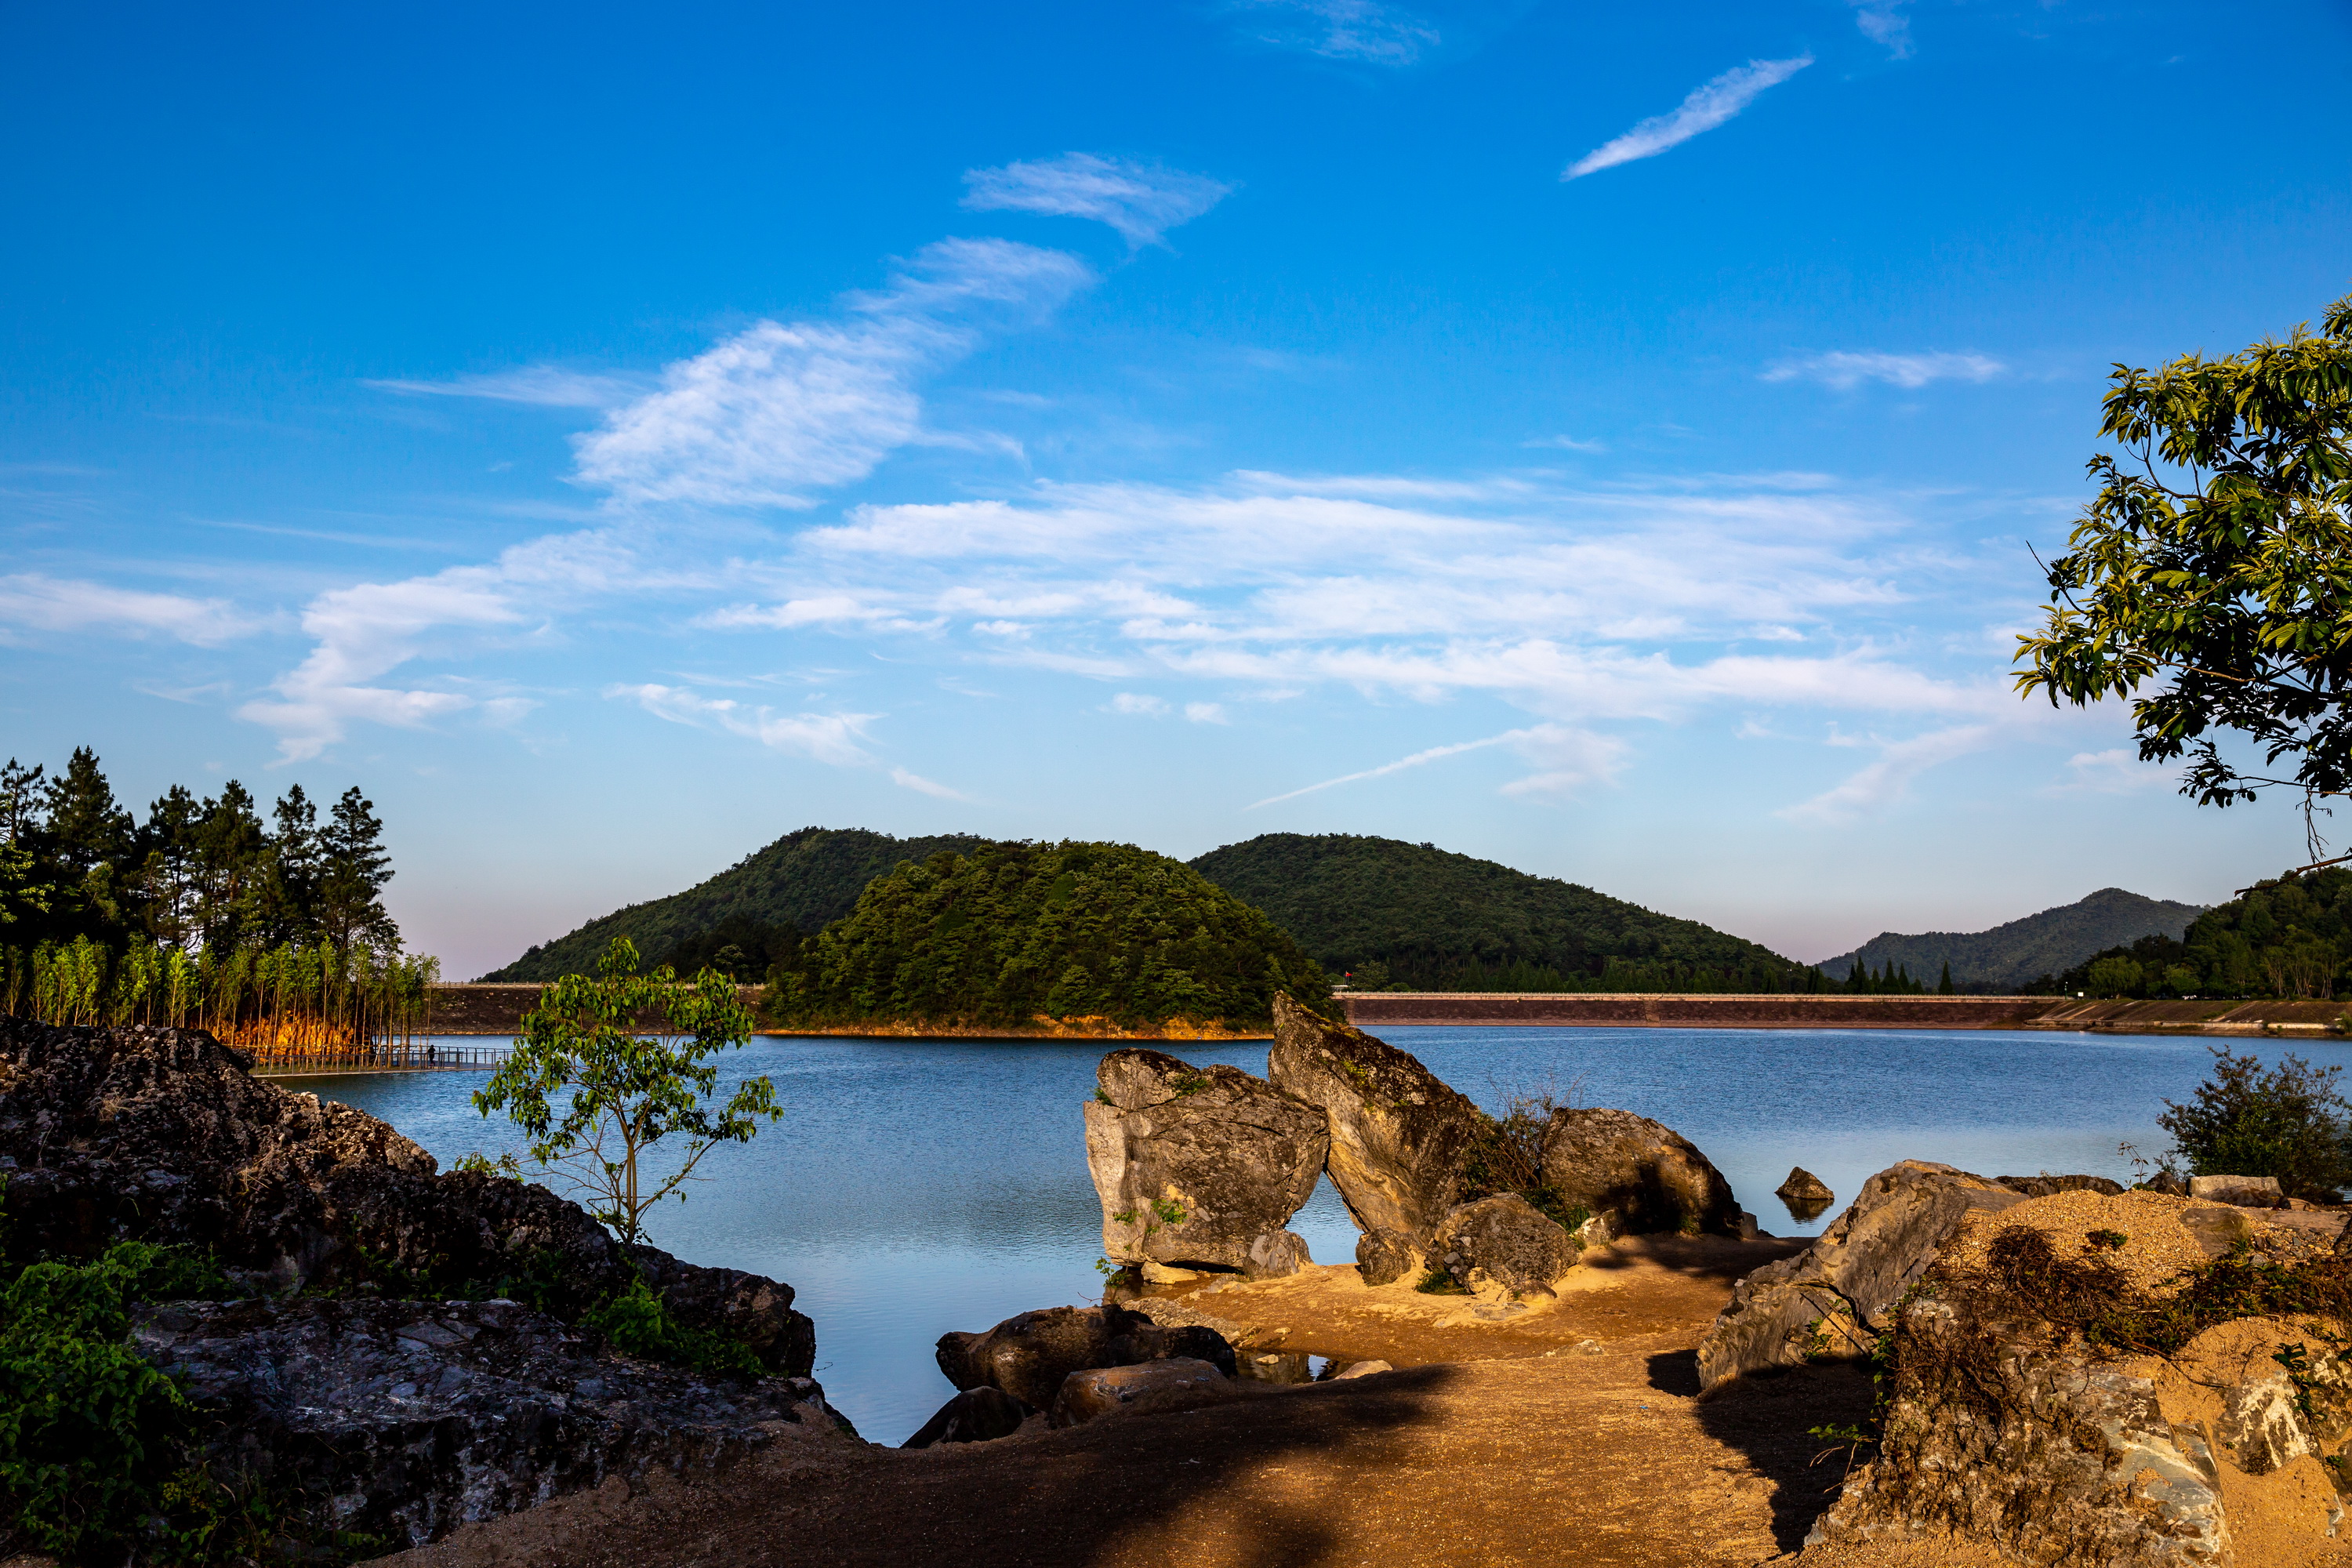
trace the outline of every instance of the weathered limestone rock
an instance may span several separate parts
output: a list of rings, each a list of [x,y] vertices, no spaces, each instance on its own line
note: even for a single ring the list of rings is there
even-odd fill
[[[1407,1236],[1395,1230],[1381,1229],[1365,1233],[1358,1240],[1356,1255],[1360,1272],[1367,1285],[1379,1287],[1421,1272],[1425,1267],[1423,1253]]]
[[[899,1447],[909,1449],[924,1448],[939,1444],[992,1440],[1013,1434],[1032,1412],[1028,1405],[992,1386],[983,1385],[955,1394],[930,1419]]]
[[[422,1545],[456,1527],[650,1468],[711,1470],[777,1441],[856,1443],[809,1380],[709,1378],[620,1357],[556,1320],[510,1301],[393,1301],[315,1299],[163,1303],[134,1312],[134,1342],[142,1354],[181,1378],[200,1413],[227,1424],[212,1452],[216,1463],[247,1471],[267,1486],[316,1500],[331,1528],[380,1534],[397,1545]]]
[[[1228,1374],[1206,1362],[1187,1358],[1174,1358],[1140,1364],[1072,1372],[1063,1384],[1050,1412],[1051,1424],[1058,1428],[1079,1425],[1122,1409],[1149,1395],[1214,1387],[1226,1382]]]
[[[1177,1357],[1204,1361],[1231,1374],[1234,1368],[1234,1352],[1221,1334],[1197,1324],[1161,1329],[1145,1314],[1108,1305],[1096,1308],[1058,1307],[1021,1313],[982,1333],[950,1331],[939,1341],[936,1354],[940,1370],[960,1391],[991,1385],[1036,1408],[1051,1408],[1065,1381],[1073,1372],[1132,1365]]]
[[[2236,1561],[2215,1456],[2203,1432],[2168,1419],[2153,1380],[2126,1368],[2094,1363],[2030,1331],[1993,1326],[1998,1348],[1986,1354],[1979,1338],[1988,1326],[1968,1321],[1948,1302],[1923,1298],[1905,1308],[1906,1365],[1952,1366],[1953,1375],[1902,1380],[1889,1413],[1882,1455],[1855,1472],[1806,1544],[1901,1540],[1943,1531],[1999,1545],[2033,1563],[2077,1563],[2108,1568],[2226,1568]]]
[[[1232,1269],[1256,1274],[1295,1273],[1305,1258],[1305,1244],[1284,1228],[1313,1193],[1330,1140],[1319,1110],[1228,1065],[1197,1068],[1156,1049],[1132,1048],[1111,1052],[1097,1068],[1102,1097],[1084,1106],[1088,1166],[1102,1204],[1105,1255],[1115,1261]]]
[[[1392,1364],[1383,1360],[1373,1359],[1351,1363],[1332,1375],[1331,1381],[1346,1380],[1393,1371]]]
[[[2239,1468],[2252,1476],[2267,1475],[2318,1450],[2308,1423],[2298,1407],[2296,1391],[2282,1368],[2273,1365],[2268,1371],[2229,1388],[2222,1397],[2222,1412],[2215,1434]]]
[[[2193,1176],[2189,1179],[2189,1195],[2194,1198],[2243,1207],[2279,1208],[2287,1206],[2276,1177],[2217,1174]]]
[[[1326,1168],[1360,1231],[1392,1230],[1414,1238],[1426,1237],[1461,1197],[1463,1156],[1486,1126],[1478,1109],[1409,1055],[1352,1027],[1321,1019],[1278,993],[1275,999],[1276,1039],[1269,1054],[1269,1077],[1276,1087],[1321,1110],[1328,1120],[1329,1148]]]
[[[2089,1191],[2106,1195],[2118,1195],[2126,1190],[2122,1184],[2109,1178],[2086,1174],[2051,1175],[2047,1173],[2034,1176],[2004,1175],[1993,1178],[1997,1184],[2030,1197],[2042,1197],[2072,1191]]]
[[[1807,1251],[1765,1266],[1744,1278],[1698,1347],[1698,1364],[1703,1384],[1711,1387],[1745,1373],[1820,1359],[1865,1356],[1887,1324],[1885,1313],[1928,1268],[1966,1213],[1997,1211],[2028,1200],[2021,1194],[1939,1163],[1905,1161],[1871,1177],[1852,1205]]]
[[[8,1171],[15,1249],[68,1258],[92,1257],[119,1239],[184,1244],[216,1256],[233,1279],[271,1294],[306,1286],[384,1295],[529,1289],[566,1321],[630,1283],[635,1265],[663,1290],[675,1315],[691,1326],[744,1337],[772,1371],[804,1376],[814,1364],[814,1326],[793,1309],[791,1287],[735,1270],[704,1269],[648,1247],[626,1252],[579,1206],[536,1184],[466,1172],[437,1175],[434,1159],[383,1121],[250,1076],[248,1058],[201,1032],[155,1028],[68,1028],[0,1017],[0,1168]]]
[[[1740,1214],[1727,1182],[1693,1144],[1659,1122],[1622,1110],[1595,1108],[1556,1110],[1546,1131],[1542,1157],[1544,1178],[1566,1205],[1582,1205],[1606,1222],[1609,1236],[1682,1231],[1741,1236]]]
[[[1464,1288],[1474,1289],[1477,1279],[1490,1279],[1516,1294],[1553,1294],[1552,1282],[1576,1266],[1580,1247],[1566,1230],[1516,1194],[1500,1194],[1457,1206],[1441,1222],[1432,1238],[1432,1249],[1438,1261]]]

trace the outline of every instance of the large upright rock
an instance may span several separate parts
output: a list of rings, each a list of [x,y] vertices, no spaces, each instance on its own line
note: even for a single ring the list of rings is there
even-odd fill
[[[1269,1055],[1269,1077],[1276,1087],[1321,1109],[1328,1120],[1330,1142],[1327,1170],[1360,1230],[1393,1230],[1418,1240],[1426,1238],[1462,1198],[1464,1155],[1477,1140],[1486,1121],[1476,1107],[1409,1055],[1352,1027],[1321,1019],[1278,993],[1275,999],[1276,1039]]]
[[[1296,1273],[1306,1249],[1284,1227],[1311,1194],[1322,1170],[1329,1142],[1322,1111],[1256,1078],[1223,1064],[1198,1068],[1156,1049],[1129,1048],[1109,1053],[1098,1067],[1099,1097],[1084,1106],[1088,1167],[1102,1204],[1105,1255],[1113,1261],[1234,1269],[1258,1275]]]
[[[1589,1207],[1608,1236],[1676,1232],[1742,1236],[1741,1215],[1728,1184],[1705,1155],[1685,1139],[1655,1121],[1620,1110],[1593,1108],[1555,1110],[1544,1134],[1542,1163],[1546,1181],[1565,1205]]]
[[[1934,1162],[1904,1161],[1869,1178],[1852,1205],[1806,1251],[1760,1268],[1743,1279],[1700,1344],[1697,1362],[1703,1384],[1710,1387],[1748,1373],[1820,1359],[1865,1356],[1889,1325],[1888,1311],[1927,1270],[1969,1212],[2001,1210],[2029,1200],[2024,1195],[1981,1177]]]

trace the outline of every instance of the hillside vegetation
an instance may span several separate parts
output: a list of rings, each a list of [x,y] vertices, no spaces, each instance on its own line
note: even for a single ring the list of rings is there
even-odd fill
[[[2101,996],[2333,999],[2340,991],[2352,995],[2352,871],[2331,868],[2258,883],[2237,899],[2204,910],[2179,939],[2159,933],[2108,947],[2029,987],[2034,993]]]
[[[1946,964],[1956,985],[1974,990],[2012,991],[2080,964],[2095,954],[2154,934],[2178,939],[2200,915],[2200,906],[2151,899],[2113,887],[2097,891],[2073,904],[2054,908],[1977,933],[1930,932],[1913,935],[1884,932],[1853,952],[1822,962],[1822,970],[1843,980],[1857,963],[1879,968],[1895,963],[1915,975],[1936,976]]]
[[[1389,985],[1433,990],[1787,992],[1823,988],[1819,972],[1698,922],[1659,914],[1563,880],[1529,875],[1489,860],[1381,837],[1339,835],[1270,834],[1212,851],[1190,864],[1210,881],[1265,911],[1327,970],[1366,990]]]
[[[811,827],[787,834],[728,869],[683,892],[615,910],[546,944],[534,946],[514,962],[480,978],[486,981],[551,981],[568,973],[590,973],[612,938],[625,935],[650,962],[670,962],[687,973],[734,944],[748,962],[720,963],[743,979],[755,979],[777,958],[797,946],[797,933],[812,933],[849,911],[869,882],[902,861],[979,847],[988,840],[959,835],[901,839],[866,830]]]
[[[900,865],[868,886],[847,915],[827,927],[773,974],[764,1010],[769,1023],[783,1026],[849,1026],[919,1021],[936,1026],[1022,1029],[1049,1019],[1106,1018],[1126,1029],[1157,1027],[1174,1020],[1247,1031],[1271,1027],[1273,994],[1281,988],[1312,1007],[1328,1005],[1330,991],[1321,970],[1263,913],[1170,858],[1122,844],[988,844]]]

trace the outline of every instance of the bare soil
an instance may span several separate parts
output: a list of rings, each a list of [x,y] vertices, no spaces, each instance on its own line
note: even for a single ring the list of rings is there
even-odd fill
[[[1288,1279],[1169,1290],[1137,1304],[1160,1317],[1228,1325],[1245,1356],[1295,1364],[1287,1352],[1391,1362],[1393,1372],[1286,1388],[1244,1380],[1056,1433],[1037,1420],[1013,1438],[905,1453],[808,1430],[788,1433],[774,1450],[716,1477],[622,1486],[553,1502],[385,1561],[401,1568],[728,1568],[819,1563],[855,1568],[1318,1568],[1558,1563],[1584,1568],[1735,1568],[1773,1561],[1801,1568],[1972,1568],[2007,1561],[1989,1548],[1948,1541],[1799,1552],[1806,1531],[1836,1493],[1846,1458],[1806,1429],[1864,1421],[1871,1391],[1859,1370],[1832,1365],[1747,1381],[1699,1401],[1694,1348],[1739,1275],[1802,1244],[1647,1238],[1596,1250],[1554,1298],[1513,1312],[1506,1299],[1423,1295],[1404,1283],[1370,1290],[1348,1268],[1317,1268]]]

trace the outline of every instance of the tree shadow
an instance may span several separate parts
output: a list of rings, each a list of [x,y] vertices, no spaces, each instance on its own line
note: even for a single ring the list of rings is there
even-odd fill
[[[1867,1372],[1853,1363],[1834,1363],[1748,1375],[1720,1388],[1696,1404],[1696,1418],[1711,1437],[1743,1455],[1754,1472],[1772,1483],[1772,1530],[1782,1551],[1797,1551],[1817,1519],[1835,1501],[1849,1468],[1870,1457],[1867,1446],[1853,1454],[1846,1444],[1811,1435],[1812,1427],[1866,1427],[1874,1396]],[[1652,1385],[1663,1392],[1696,1398],[1701,1390],[1695,1350],[1652,1356],[1648,1364]]]

